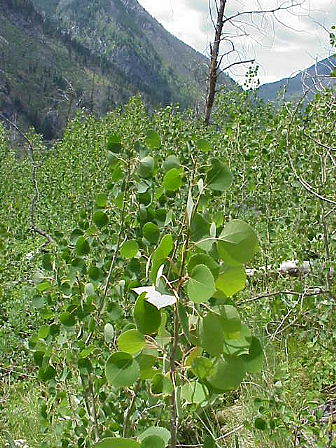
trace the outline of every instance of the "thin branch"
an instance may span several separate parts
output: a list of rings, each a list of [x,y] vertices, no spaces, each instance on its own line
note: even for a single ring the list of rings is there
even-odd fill
[[[240,17],[244,15],[252,15],[269,14],[273,14],[279,11],[284,11],[289,10],[295,7],[299,6],[304,2],[300,1],[300,2],[294,3],[293,2],[289,5],[285,6],[282,6],[286,4],[285,3],[275,8],[267,10],[254,10],[239,12],[229,17],[226,17],[223,22],[225,23],[229,22],[238,17]]]
[[[53,238],[45,231],[37,226],[35,221],[35,217],[37,202],[39,195],[37,179],[37,165],[35,160],[34,149],[33,145],[31,141],[23,131],[13,122],[2,114],[0,112],[0,117],[4,120],[17,131],[28,144],[32,168],[31,178],[34,190],[34,194],[31,202],[30,211],[30,217],[31,229],[36,233],[42,236],[50,243],[54,242]]]
[[[304,292],[299,292],[290,290],[286,290],[278,291],[267,293],[248,299],[241,301],[236,304],[238,306],[257,301],[267,298],[272,298],[279,295],[285,295],[300,296],[304,295],[306,297],[311,297],[311,296],[328,294],[331,292],[329,291],[317,288],[313,288],[315,289],[309,289]]]

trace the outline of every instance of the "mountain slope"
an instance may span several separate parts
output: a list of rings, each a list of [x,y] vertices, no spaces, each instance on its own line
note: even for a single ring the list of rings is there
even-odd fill
[[[307,90],[312,90],[307,94],[307,98],[311,97],[319,89],[326,86],[335,85],[336,81],[336,78],[330,78],[330,74],[335,70],[336,64],[336,57],[335,55],[318,62],[307,69],[290,78],[286,78],[279,81],[262,85],[258,90],[258,95],[266,101],[276,101],[279,95],[281,96],[278,98],[287,100],[301,97]]]
[[[54,138],[77,108],[85,108],[95,113],[102,114],[112,109],[115,105],[124,103],[133,95],[140,93],[148,106],[153,107],[160,104],[180,103],[182,107],[194,104],[201,99],[205,83],[207,59],[169,33],[134,0],[0,0],[0,112],[12,119],[33,126],[47,138]],[[224,82],[235,85],[230,78],[224,77]]]

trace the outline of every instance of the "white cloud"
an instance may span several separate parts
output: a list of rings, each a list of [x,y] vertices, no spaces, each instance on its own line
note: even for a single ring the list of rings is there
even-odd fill
[[[255,58],[260,65],[259,78],[262,83],[274,81],[290,75],[311,65],[318,59],[327,57],[330,51],[327,31],[332,24],[336,24],[336,0],[304,0],[302,7],[296,8],[293,13],[285,12],[277,13],[278,22],[260,15],[254,16],[251,23],[250,16],[246,16],[244,22],[238,25],[250,36],[237,39],[236,45],[240,52],[242,58]],[[202,53],[208,53],[209,43],[213,37],[213,28],[209,17],[208,0],[138,0],[167,30]],[[247,10],[258,9],[258,5],[267,9],[272,9],[281,0],[230,0],[228,13],[241,12]],[[243,83],[247,67],[237,66],[229,72],[237,81]],[[233,34],[237,30],[232,28],[227,30]],[[231,58],[223,63],[233,62]]]

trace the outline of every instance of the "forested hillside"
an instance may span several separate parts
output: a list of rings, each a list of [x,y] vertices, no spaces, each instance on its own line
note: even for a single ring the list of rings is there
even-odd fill
[[[101,115],[126,102],[132,96],[140,92],[146,105],[151,109],[155,106],[180,103],[182,107],[194,106],[201,101],[207,63],[207,59],[171,35],[134,0],[125,2],[119,0],[50,2],[43,0],[0,0],[0,112],[13,121],[26,125],[31,125],[48,140],[61,135],[61,130],[76,110],[83,109]],[[234,81],[224,75],[221,80],[232,86]]]
[[[117,110],[100,119],[82,113],[69,123],[61,140],[47,150],[39,136],[30,135],[23,154],[10,147],[5,129],[0,130],[0,196],[3,202],[0,211],[0,314],[1,400],[0,417],[2,442],[13,448],[15,440],[23,439],[29,448],[54,447],[134,448],[195,447],[332,447],[336,376],[334,315],[335,311],[335,98],[333,92],[325,91],[306,107],[273,109],[249,92],[230,91],[218,97],[213,126],[207,128],[192,115],[174,107],[162,108],[150,117],[139,97],[132,99],[123,112]]]

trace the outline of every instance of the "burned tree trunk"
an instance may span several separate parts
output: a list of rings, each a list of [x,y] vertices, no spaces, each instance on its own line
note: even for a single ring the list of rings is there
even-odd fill
[[[213,43],[211,46],[211,59],[209,68],[208,79],[207,93],[205,109],[205,124],[209,126],[210,119],[215,97],[217,80],[218,76],[219,62],[219,53],[220,45],[224,23],[224,14],[227,0],[220,0],[219,8],[217,8],[217,22],[215,28],[215,38]]]

